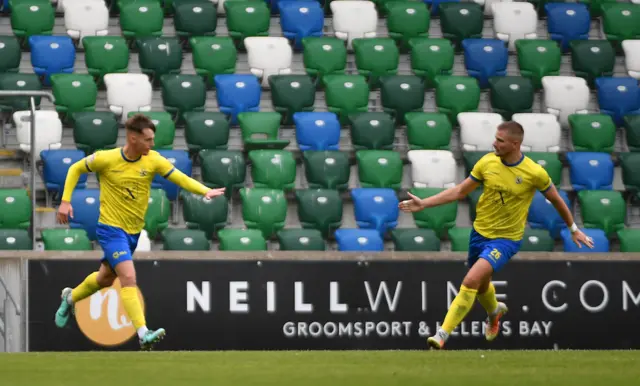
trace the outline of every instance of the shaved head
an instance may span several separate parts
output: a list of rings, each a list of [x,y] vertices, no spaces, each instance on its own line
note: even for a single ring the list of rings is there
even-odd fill
[[[517,122],[513,121],[507,121],[499,125],[497,129],[500,131],[505,131],[510,139],[517,142],[522,143],[524,136],[524,130],[521,124]]]

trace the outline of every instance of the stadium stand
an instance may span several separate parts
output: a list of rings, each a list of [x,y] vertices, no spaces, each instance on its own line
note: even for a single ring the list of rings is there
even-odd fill
[[[547,169],[582,227],[586,225],[602,251],[638,251],[640,203],[640,86],[640,3],[627,1],[519,2],[492,0],[456,1],[270,0],[4,0],[0,2],[0,90],[48,90],[56,97],[56,104],[37,97],[37,141],[31,146],[28,97],[0,97],[0,112],[3,125],[0,155],[0,246],[4,249],[32,249],[28,234],[30,212],[36,211],[36,249],[59,250],[99,249],[94,234],[99,205],[96,175],[81,180],[73,199],[76,219],[68,227],[55,224],[55,211],[68,165],[86,154],[124,144],[124,120],[138,111],[149,115],[158,127],[156,147],[182,170],[211,187],[227,187],[227,195],[204,201],[156,176],[149,205],[144,250],[332,250],[465,251],[480,189],[462,201],[410,215],[393,208],[409,191],[423,198],[461,181],[481,156],[490,150],[495,126],[511,118],[525,126],[524,152]],[[561,221],[538,194],[531,209],[523,250],[538,251],[573,250]],[[37,207],[32,209],[26,177],[37,172]],[[36,151],[37,165],[29,165],[30,151]]]

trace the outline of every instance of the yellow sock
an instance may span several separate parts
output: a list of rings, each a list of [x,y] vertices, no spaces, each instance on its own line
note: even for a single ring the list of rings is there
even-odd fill
[[[73,289],[71,293],[71,299],[73,303],[75,303],[90,296],[101,289],[97,281],[98,272],[93,272],[85,278],[83,282]]]
[[[487,314],[491,314],[497,309],[498,303],[496,296],[496,292],[493,283],[490,283],[487,291],[481,294],[476,295],[479,302],[483,307],[486,310]]]
[[[120,293],[120,294],[124,307],[136,330],[142,327],[146,326],[146,322],[143,310],[140,302],[138,296],[138,292],[136,287],[122,287]]]
[[[462,285],[458,294],[454,300],[446,316],[442,326],[442,329],[450,335],[456,327],[461,323],[473,305],[478,290],[468,288]]]

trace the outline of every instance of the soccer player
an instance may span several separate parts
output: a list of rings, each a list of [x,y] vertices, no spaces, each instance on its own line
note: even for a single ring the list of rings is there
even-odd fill
[[[409,200],[402,201],[399,206],[403,212],[414,212],[462,199],[483,183],[483,192],[476,206],[476,216],[471,234],[467,263],[469,270],[464,278],[458,294],[452,303],[441,327],[433,336],[427,339],[428,345],[434,349],[442,349],[452,332],[463,320],[472,307],[476,297],[488,314],[485,337],[490,342],[499,335],[500,319],[509,311],[505,304],[497,301],[494,287],[491,281],[494,272],[499,272],[504,266],[519,250],[523,236],[529,207],[537,189],[552,203],[572,232],[572,239],[580,248],[585,245],[593,249],[593,241],[577,228],[570,211],[558,193],[545,169],[529,158],[522,154],[520,149],[525,132],[519,123],[511,121],[502,123],[497,129],[493,146],[495,151],[484,156],[474,165],[469,177],[460,184],[423,200],[411,194]]]
[[[104,252],[99,270],[90,274],[75,288],[63,288],[61,296],[61,303],[55,315],[55,324],[61,328],[66,326],[75,303],[90,296],[101,289],[112,285],[116,277],[120,279],[121,287],[120,296],[126,311],[137,331],[142,350],[150,350],[166,333],[164,329],[151,330],[147,328],[145,317],[136,288],[136,273],[132,258],[138,242],[139,235],[145,224],[145,215],[148,205],[152,180],[156,174],[160,175],[184,189],[211,198],[224,194],[224,189],[210,189],[179,171],[165,158],[151,149],[154,145],[155,126],[149,118],[140,113],[126,120],[126,143],[124,147],[108,150],[98,151],[71,166],[66,177],[62,201],[57,214],[58,221],[63,224],[68,223],[69,217],[73,217],[73,209],[70,203],[73,191],[82,173],[94,172],[99,176],[100,188],[100,215],[96,231],[97,238]]]

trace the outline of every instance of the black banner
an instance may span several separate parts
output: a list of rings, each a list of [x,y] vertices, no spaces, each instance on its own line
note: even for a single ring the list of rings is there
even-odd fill
[[[157,350],[205,350],[426,349],[426,337],[435,332],[459,288],[466,269],[462,263],[429,261],[377,262],[334,261],[330,262],[278,261],[161,261],[136,261],[138,285],[143,297],[149,329],[166,328],[168,337],[158,345]],[[486,313],[478,302],[447,343],[447,349],[640,349],[640,262],[560,262],[515,260],[493,278],[499,300],[510,306],[498,337],[493,343],[486,342],[483,329]],[[63,287],[74,287],[99,266],[97,261],[30,261],[29,268],[29,339],[31,351],[116,349],[121,350],[138,349],[137,339],[120,301],[116,285],[78,303],[75,318],[66,329],[58,329],[54,323],[54,314],[60,302],[59,294]]]

